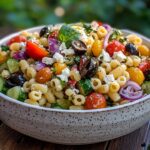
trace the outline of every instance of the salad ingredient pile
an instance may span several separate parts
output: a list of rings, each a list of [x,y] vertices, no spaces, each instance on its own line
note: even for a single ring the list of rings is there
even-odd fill
[[[125,36],[122,31],[111,27],[110,25],[97,22],[98,21],[94,21],[89,24],[85,23],[63,24],[43,27],[39,32],[32,32],[23,31],[18,35],[10,39],[5,43],[0,46],[0,92],[6,94],[6,95],[15,99],[30,104],[45,107],[61,109],[98,109],[120,105],[135,101],[149,94],[150,94],[150,50],[148,46],[144,44],[141,38],[137,34],[132,34]]]

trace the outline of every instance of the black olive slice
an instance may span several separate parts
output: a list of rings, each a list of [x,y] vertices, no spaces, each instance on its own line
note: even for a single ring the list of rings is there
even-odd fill
[[[128,52],[133,55],[139,55],[139,54],[136,48],[132,43],[127,43],[129,44],[126,44],[125,48],[127,52]]]
[[[79,40],[76,40],[72,41],[72,46],[75,51],[76,54],[81,55],[85,53],[87,49],[87,47],[84,42],[83,42]]]
[[[48,33],[49,31],[48,27],[43,27],[40,31],[39,36],[40,34],[40,38],[41,37]]]

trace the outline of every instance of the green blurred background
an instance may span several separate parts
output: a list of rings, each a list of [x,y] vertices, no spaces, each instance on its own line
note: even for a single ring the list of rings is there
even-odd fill
[[[82,21],[89,22],[93,20],[97,20],[111,24],[113,26],[120,28],[127,28],[142,33],[150,38],[150,0],[0,0],[0,25],[1,29],[4,28],[16,30],[22,29],[34,26],[46,24],[52,24],[62,22],[75,22]]]

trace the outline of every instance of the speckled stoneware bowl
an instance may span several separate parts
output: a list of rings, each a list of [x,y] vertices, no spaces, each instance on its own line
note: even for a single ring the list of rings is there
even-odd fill
[[[150,95],[147,96],[137,101],[127,104],[110,108],[94,110],[62,110],[46,108],[38,107],[23,103],[8,97],[0,93],[0,120],[1,120],[10,127],[22,133],[38,139],[55,143],[67,144],[71,144],[71,145],[96,143],[97,142],[104,141],[119,137],[127,134],[137,129],[147,122],[150,118]],[[0,41],[0,44],[4,43],[12,37],[19,33],[16,33],[5,38]],[[140,35],[143,39],[145,44],[150,47],[150,39],[147,38]],[[38,27],[27,30],[30,31],[39,31],[42,27]],[[123,30],[127,34],[131,33],[131,31]]]

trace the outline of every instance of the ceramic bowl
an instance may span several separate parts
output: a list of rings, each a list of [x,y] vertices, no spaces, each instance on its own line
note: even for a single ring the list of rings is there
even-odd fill
[[[46,108],[35,106],[20,102],[9,97],[1,93],[0,94],[0,119],[7,125],[13,129],[32,137],[45,141],[56,143],[66,144],[70,145],[87,144],[99,142],[108,140],[116,138],[127,134],[137,129],[146,123],[150,118],[150,95],[133,102],[126,104],[109,108],[93,110],[62,110],[56,109]],[[6,37],[1,40],[0,44],[4,43],[12,37],[19,33],[14,34]],[[150,47],[150,39],[140,35],[144,41],[145,44]],[[39,31],[42,27],[38,27],[27,30],[30,31]],[[124,30],[122,31],[126,34],[132,33],[132,31]]]

